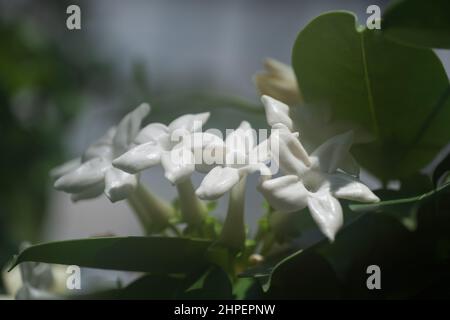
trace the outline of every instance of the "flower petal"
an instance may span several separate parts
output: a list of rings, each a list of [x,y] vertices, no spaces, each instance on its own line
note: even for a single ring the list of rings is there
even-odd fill
[[[204,113],[192,114],[186,114],[179,117],[171,122],[168,127],[171,134],[175,131],[186,131],[189,133],[197,132],[201,130],[202,127],[206,122],[209,118],[210,114],[208,111]]]
[[[178,144],[180,145],[174,147],[170,152],[166,152],[161,155],[161,163],[165,171],[165,176],[172,184],[176,184],[186,180],[190,177],[195,170],[195,161],[194,156],[190,150],[186,148],[184,148],[182,143]]]
[[[81,158],[76,158],[71,160],[70,160],[61,165],[54,168],[50,171],[50,177],[54,180],[55,180],[64,175],[74,170],[80,166],[81,164]]]
[[[137,187],[138,181],[137,175],[127,173],[123,171],[116,168],[110,168],[105,175],[105,188],[104,192],[111,202],[114,202],[126,199],[133,190]]]
[[[254,132],[251,127],[251,126],[247,121],[243,121],[237,129],[233,131],[227,136],[225,140],[226,154],[226,164],[229,166],[241,166],[246,164],[247,159],[247,155],[255,146],[255,139]]]
[[[247,163],[250,164],[266,163],[270,161],[271,160],[270,143],[270,139],[266,139],[260,143],[250,151],[248,155],[248,159]]]
[[[168,127],[163,124],[159,123],[151,123],[140,130],[140,131],[137,135],[134,141],[135,144],[141,144],[153,141],[153,142],[165,144],[167,139],[168,139],[169,131]]]
[[[354,132],[351,131],[338,135],[328,140],[321,145],[311,154],[311,158],[315,158],[318,162],[321,171],[331,173],[335,172],[337,168],[339,168],[348,157],[350,148],[353,142],[353,133]]]
[[[289,106],[278,100],[264,94],[261,98],[263,105],[264,103],[267,122],[270,126],[274,126],[276,124],[280,123],[285,125],[289,130],[293,131],[293,122],[289,115]]]
[[[355,158],[349,153],[348,153],[346,157],[342,160],[338,168],[351,175],[358,177],[360,173],[360,167]]]
[[[82,163],[92,159],[97,158],[108,158],[108,159],[112,158],[113,149],[112,148],[112,141],[114,136],[116,132],[116,127],[111,127],[102,137],[92,143],[84,152],[82,158]]]
[[[105,188],[105,184],[104,179],[103,180],[87,188],[81,192],[79,193],[75,193],[71,195],[71,199],[73,202],[77,202],[81,200],[86,200],[90,199],[95,198],[103,194]]]
[[[94,158],[84,163],[79,167],[73,171],[61,177],[55,181],[54,186],[57,190],[60,190],[71,193],[78,193],[83,191],[87,188],[93,185],[98,183],[103,180],[106,170],[111,167],[110,162],[105,159],[101,158]]]
[[[258,189],[273,208],[281,212],[286,212],[286,213],[298,211],[306,207],[307,205],[308,192],[297,176],[293,175],[284,176],[264,181],[259,185]]]
[[[242,176],[251,174],[257,172],[262,176],[263,176],[264,180],[269,179],[272,175],[272,173],[269,167],[262,163],[254,163],[256,164],[251,164],[238,168],[239,175],[242,177]]]
[[[338,200],[332,196],[329,192],[321,192],[312,194],[308,199],[308,207],[313,218],[315,220],[323,234],[325,234],[330,241],[334,241],[335,236],[337,232],[343,224],[343,215],[342,208]]]
[[[113,138],[113,142],[114,150],[115,155],[119,155],[126,151],[132,142],[134,141],[140,130],[142,121],[150,112],[150,107],[147,103],[143,103],[135,109],[126,115],[120,122],[117,127],[116,133]]]
[[[379,202],[380,200],[368,187],[353,177],[342,173],[334,173],[336,174],[329,175],[330,189],[333,195],[338,198],[354,201],[369,203],[375,202]]]
[[[112,162],[113,166],[126,172],[132,174],[137,173],[143,170],[153,166],[159,164],[161,160],[161,154],[163,151],[160,146],[160,145],[152,141],[137,146],[131,149],[123,154]]]
[[[208,200],[212,200],[216,199],[220,197],[232,188],[240,179],[238,170],[233,168],[225,167],[221,167],[217,166],[208,173],[204,178],[200,186],[196,191],[197,196],[201,199]]]
[[[265,59],[264,65],[266,72],[257,73],[253,78],[254,83],[261,94],[268,95],[288,104],[297,105],[303,102],[300,91],[298,87],[296,77],[293,70],[290,66],[273,59]]]
[[[272,160],[276,162],[285,173],[290,174],[294,174],[300,177],[310,165],[311,167],[311,162],[307,153],[298,139],[297,134],[290,132],[287,127],[282,124],[277,124],[272,128],[272,132],[270,138],[270,147]]]
[[[183,138],[183,146],[189,150],[194,154],[196,170],[200,172],[207,173],[215,167],[219,165],[225,165],[225,146],[224,142],[221,138],[216,135],[206,132],[197,132],[192,134],[188,135]]]

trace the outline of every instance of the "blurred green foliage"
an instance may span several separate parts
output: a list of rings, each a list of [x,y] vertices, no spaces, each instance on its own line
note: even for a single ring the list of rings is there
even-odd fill
[[[92,61],[84,61],[72,59],[58,45],[54,40],[37,31],[32,24],[0,22],[0,123],[1,133],[0,142],[2,153],[0,160],[0,241],[0,266],[2,266],[22,241],[35,241],[39,239],[43,220],[47,209],[50,186],[49,170],[65,160],[64,134],[79,111],[85,89],[93,78],[88,73],[104,67]]]

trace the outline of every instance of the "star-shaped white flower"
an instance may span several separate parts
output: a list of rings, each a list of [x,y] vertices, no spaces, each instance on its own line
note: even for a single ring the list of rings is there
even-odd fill
[[[140,129],[142,120],[150,113],[150,106],[144,103],[125,116],[116,127],[110,128],[105,135],[88,147],[80,160],[75,159],[53,170],[53,176],[57,178],[54,184],[56,189],[64,191],[72,194],[72,200],[75,201],[97,197],[104,192],[109,199],[114,202],[127,198],[131,191],[135,189],[138,183],[138,176],[123,171],[112,166],[112,160],[127,151],[134,140]]]
[[[307,153],[298,139],[298,134],[290,131],[292,124],[287,113],[287,106],[269,97],[263,97],[262,100],[265,105],[267,118],[273,129],[277,129],[277,139],[271,139],[271,145],[272,161],[277,161],[280,168],[285,175],[283,176],[264,181],[260,184],[259,189],[273,208],[281,212],[294,212],[308,207],[311,214],[321,230],[330,240],[334,240],[335,235],[343,223],[343,217],[342,208],[337,198],[363,202],[376,202],[380,199],[366,186],[359,181],[356,177],[345,172],[345,168],[349,168],[354,172],[354,164],[348,166],[349,152],[353,139],[353,133],[349,132],[338,135],[328,140],[317,148],[311,155]]]
[[[160,123],[153,123],[148,125],[141,130],[134,141],[134,147],[113,161],[114,166],[129,173],[136,173],[156,165],[161,164],[165,171],[165,176],[171,183],[176,184],[183,182],[191,176],[195,169],[195,163],[193,146],[187,143],[194,136],[201,134],[206,139],[211,138],[212,135],[203,134],[199,132],[206,121],[209,119],[210,112],[195,114],[188,114],[181,116],[173,121],[167,126]],[[214,136],[213,139],[219,139]]]
[[[228,191],[244,177],[251,173],[258,171],[264,176],[271,176],[270,170],[265,163],[267,157],[264,152],[264,143],[256,146],[255,139],[252,128],[248,122],[243,121],[237,129],[227,136],[224,142],[224,155],[222,163],[214,167],[204,178],[196,193],[200,199],[214,200],[220,197]]]

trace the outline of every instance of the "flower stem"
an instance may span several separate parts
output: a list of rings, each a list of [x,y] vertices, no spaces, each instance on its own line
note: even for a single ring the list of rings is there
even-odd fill
[[[244,221],[245,193],[246,177],[243,177],[236,185],[231,188],[230,197],[227,215],[225,220],[219,240],[220,244],[227,246],[233,249],[240,250],[244,247],[245,243],[246,233]]]
[[[176,185],[178,190],[180,206],[183,221],[184,221],[190,226],[196,226],[200,224],[203,220],[207,212],[206,207],[202,201],[196,196],[194,188],[190,179],[186,180]]]
[[[140,184],[139,184],[134,192],[128,197],[128,202],[133,210],[136,214],[146,234],[150,234],[155,232],[160,231],[170,225],[170,219],[174,214],[173,208],[167,203],[150,192],[147,188]]]

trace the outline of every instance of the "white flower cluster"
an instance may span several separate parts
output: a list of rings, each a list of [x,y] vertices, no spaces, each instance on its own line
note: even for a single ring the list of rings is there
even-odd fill
[[[374,202],[379,200],[369,189],[356,178],[358,171],[349,154],[353,136],[351,132],[341,134],[325,142],[309,155],[302,146],[289,114],[289,106],[268,96],[263,96],[262,101],[265,107],[267,122],[273,128],[269,138],[257,145],[249,123],[245,121],[232,133],[223,140],[217,136],[200,130],[209,117],[209,113],[191,114],[181,116],[166,126],[160,123],[151,123],[141,129],[142,120],[151,111],[148,104],[141,105],[122,119],[117,127],[113,127],[101,138],[88,148],[80,159],[73,160],[52,172],[56,178],[55,188],[72,194],[73,200],[93,198],[104,192],[112,202],[125,199],[137,188],[139,172],[153,166],[161,164],[165,171],[166,178],[173,184],[180,184],[191,176],[195,170],[207,174],[195,193],[201,199],[217,199],[229,191],[250,173],[259,172],[261,176],[258,188],[273,208],[281,212],[294,212],[307,207],[323,233],[332,240],[343,222],[342,209],[337,198],[366,202]],[[197,148],[203,151],[209,149],[211,154],[220,154],[223,161],[206,165],[196,155]],[[275,162],[284,175],[272,178],[272,172],[268,166],[270,162]],[[183,154],[182,161],[174,161],[174,155]],[[198,135],[202,139],[192,139]]]

